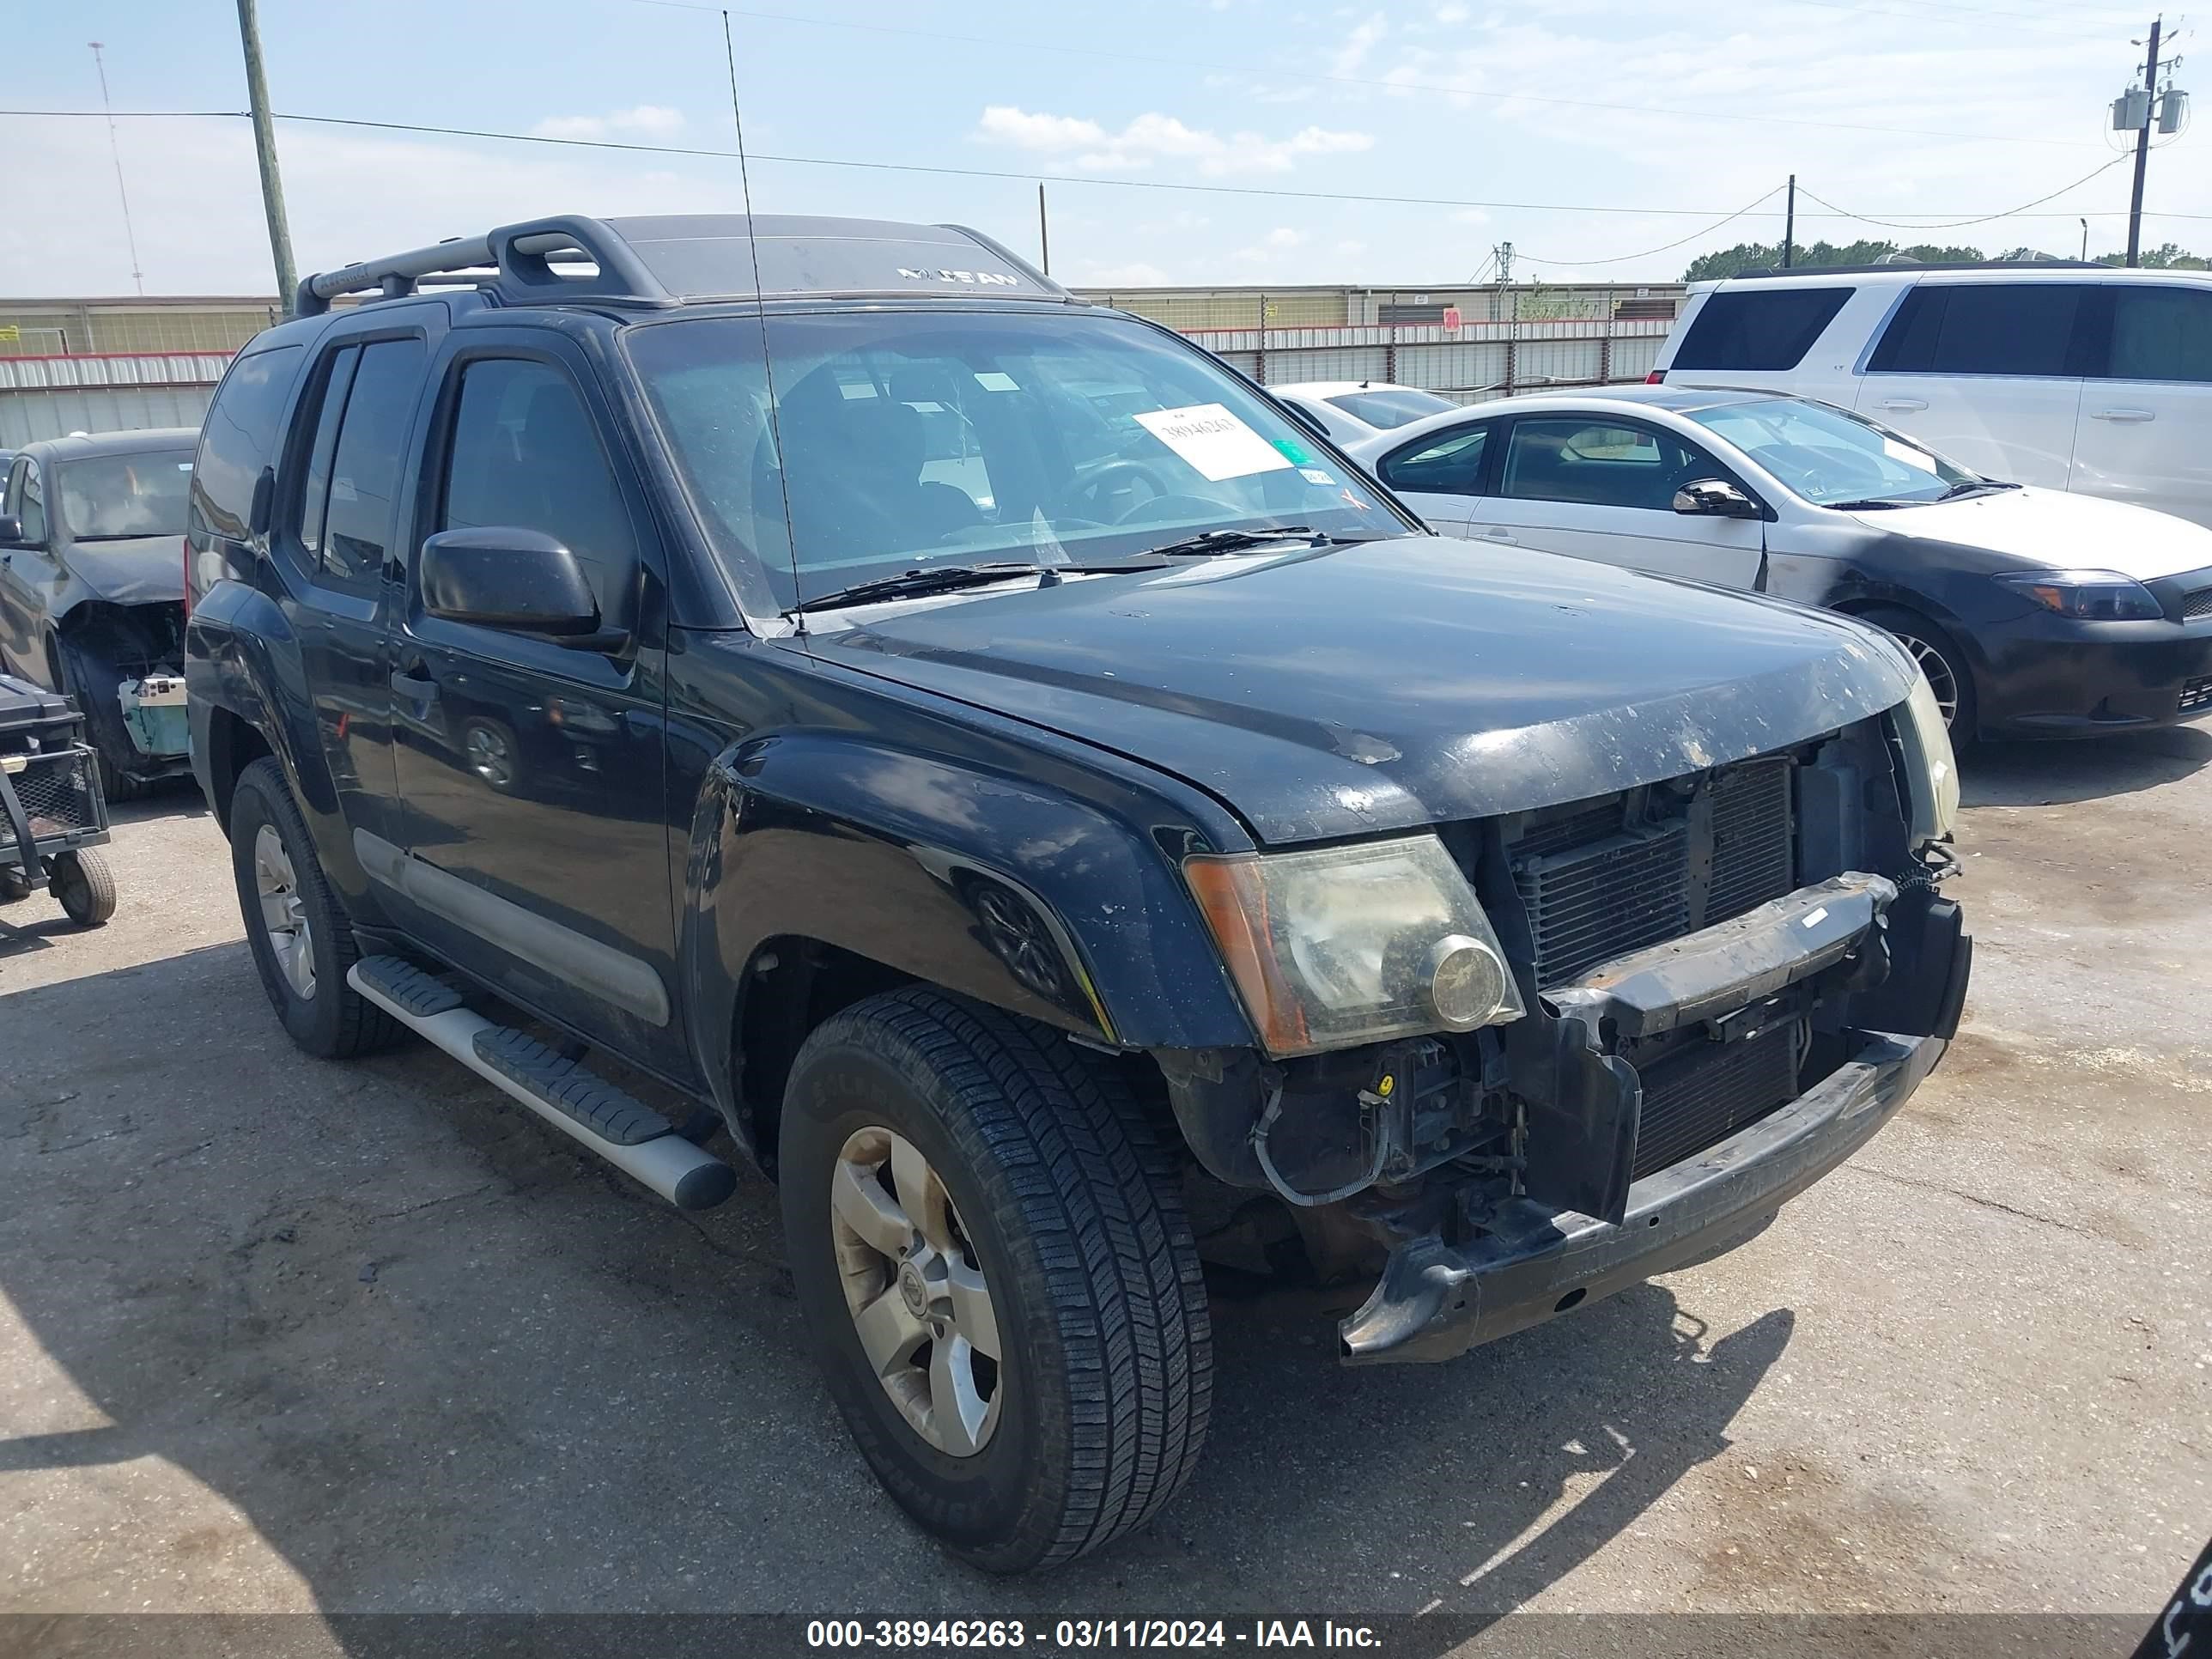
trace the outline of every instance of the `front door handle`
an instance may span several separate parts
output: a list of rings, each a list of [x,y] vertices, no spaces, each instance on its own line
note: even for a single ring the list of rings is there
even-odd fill
[[[2092,418],[2121,423],[2145,422],[2155,419],[2154,412],[2146,409],[2123,407],[2093,411]]]
[[[1500,527],[1486,527],[1476,532],[1479,538],[1510,544],[1515,543],[1515,538],[1509,530]]]
[[[1881,400],[1877,405],[1881,409],[1892,411],[1914,411],[1925,410],[1928,406],[1926,400],[1909,398],[1898,398]]]
[[[437,682],[420,672],[426,665],[417,663],[410,665],[409,669],[394,671],[388,680],[392,690],[417,702],[427,703],[436,700],[439,694]]]

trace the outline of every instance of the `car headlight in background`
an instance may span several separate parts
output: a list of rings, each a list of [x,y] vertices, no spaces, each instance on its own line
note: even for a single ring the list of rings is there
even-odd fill
[[[2096,569],[2072,569],[2008,574],[1996,579],[2055,613],[2072,619],[2107,621],[2158,620],[2165,614],[2158,600],[2139,582],[2117,572]]]
[[[1960,793],[1956,762],[1947,724],[1925,672],[1913,665],[1914,684],[1905,702],[1893,711],[1898,735],[1905,750],[1911,813],[1911,842],[1914,848],[1951,836],[1957,815]]]
[[[1441,842],[1431,834],[1385,842],[1274,854],[1199,855],[1185,860],[1184,872],[1269,1054],[1286,1057],[1439,1030],[1465,1030],[1521,1017],[1526,1012],[1494,933],[1469,885]]]

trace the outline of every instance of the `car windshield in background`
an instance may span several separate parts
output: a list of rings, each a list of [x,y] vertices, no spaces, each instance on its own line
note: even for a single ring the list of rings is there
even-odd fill
[[[74,541],[88,541],[151,536],[183,536],[186,526],[186,508],[193,458],[190,450],[103,455],[61,463],[54,470],[63,520]]]
[[[1690,418],[1742,450],[1801,497],[1816,505],[1836,506],[1867,501],[1900,505],[1938,500],[1969,490],[1986,482],[1901,436],[1837,409],[1787,398],[1774,398],[1684,411]]]
[[[908,310],[771,318],[767,329],[776,399],[772,423],[759,321],[721,316],[629,330],[626,345],[693,499],[722,557],[757,559],[773,591],[791,605],[934,564],[1084,565],[1126,560],[1206,531],[1303,526],[1322,536],[1361,538],[1406,533],[1409,526],[1383,501],[1311,448],[1312,439],[1211,359],[1138,323],[1056,310],[1045,315],[984,313],[925,317]]]
[[[1375,428],[1393,429],[1413,421],[1460,407],[1453,400],[1431,392],[1407,389],[1350,392],[1329,397],[1326,401]]]

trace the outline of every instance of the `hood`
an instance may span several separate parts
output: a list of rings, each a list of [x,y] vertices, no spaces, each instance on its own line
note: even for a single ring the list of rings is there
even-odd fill
[[[1893,706],[1910,690],[1910,665],[1881,635],[1830,614],[1533,551],[1412,536],[1344,548],[1198,560],[1157,572],[1085,579],[933,605],[817,614],[806,646],[825,659],[1016,717],[1132,757],[1201,786],[1243,817],[1262,842],[1277,844],[1399,830],[1584,799],[1768,751]]]
[[[2212,567],[2212,529],[2155,510],[2075,493],[2027,486],[1982,495],[1854,514],[1867,528],[1911,538],[1982,549],[2018,561],[2021,568],[2108,569],[2142,581]]]
[[[96,598],[116,604],[136,605],[183,600],[183,537],[178,533],[120,539],[70,543],[62,558],[65,567]]]

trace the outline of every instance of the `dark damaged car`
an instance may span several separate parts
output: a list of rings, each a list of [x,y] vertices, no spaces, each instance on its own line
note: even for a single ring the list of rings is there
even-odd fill
[[[84,715],[109,799],[127,799],[155,781],[189,770],[183,667],[182,547],[197,431],[166,428],[74,436],[28,443],[10,461],[0,503],[0,668],[74,698]]]
[[[1878,1131],[1936,1063],[1957,1024],[1970,958],[1957,905],[1940,895],[1956,796],[1948,742],[1925,680],[1893,641],[1847,618],[1524,551],[1478,562],[1427,532],[1282,406],[1168,330],[1078,301],[988,239],[954,228],[811,219],[741,220],[557,218],[310,278],[298,319],[254,341],[218,394],[198,470],[188,676],[197,767],[229,838],[248,936],[270,1003],[303,1048],[343,1057],[411,1030],[679,1206],[720,1202],[743,1158],[779,1181],[794,1285],[823,1372],[866,1459],[906,1510],[967,1559],[1001,1571],[1060,1563],[1144,1522],[1192,1472],[1214,1377],[1201,1256],[1305,1248],[1317,1273],[1370,1287],[1336,1336],[1347,1363],[1440,1360],[1740,1243]],[[608,1083],[593,1054],[653,1080],[653,1103]]]

